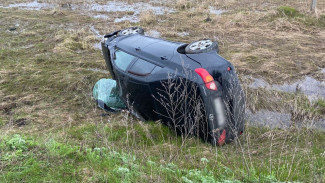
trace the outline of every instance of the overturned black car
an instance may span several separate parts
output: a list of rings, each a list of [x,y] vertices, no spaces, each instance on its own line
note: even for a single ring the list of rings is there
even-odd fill
[[[105,35],[102,44],[102,51],[108,68],[111,74],[112,78],[116,80],[119,94],[121,98],[131,111],[139,117],[145,120],[159,120],[184,135],[195,135],[215,145],[221,145],[230,142],[244,131],[245,96],[232,64],[217,54],[218,52],[218,44],[209,40],[201,40],[188,44],[168,41],[160,39],[144,36],[143,29],[136,27],[126,29],[118,31]]]

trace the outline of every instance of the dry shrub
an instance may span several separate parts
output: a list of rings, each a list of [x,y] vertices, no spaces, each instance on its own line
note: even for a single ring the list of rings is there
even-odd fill
[[[299,25],[291,23],[288,19],[284,18],[280,18],[276,20],[273,23],[273,25],[276,31],[300,31],[301,27]]]
[[[76,51],[79,51],[87,49],[92,48],[92,44],[98,41],[99,41],[90,30],[82,29],[80,30],[74,30],[64,31],[58,32],[58,33],[55,37],[55,42],[58,42],[54,49],[54,52]]]
[[[156,23],[157,19],[156,20],[156,16],[153,11],[149,10],[150,11],[145,11],[140,14],[140,22],[147,25],[151,25],[155,23]]]
[[[189,0],[177,0],[176,5],[175,5],[177,9],[182,10],[191,9],[189,8],[193,7],[192,2]]]

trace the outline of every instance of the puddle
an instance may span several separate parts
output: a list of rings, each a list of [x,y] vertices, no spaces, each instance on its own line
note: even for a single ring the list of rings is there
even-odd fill
[[[102,14],[96,14],[98,15],[93,15],[93,18],[100,19],[108,19],[110,18],[106,15]]]
[[[123,22],[124,21],[128,21],[134,23],[136,23],[140,21],[139,17],[138,17],[134,15],[130,16],[132,15],[128,15],[126,16],[125,16],[121,18],[117,18],[113,21],[116,23]]]
[[[109,74],[109,71],[104,70],[96,68],[87,68],[88,71],[91,71],[99,73],[108,74]]]
[[[98,4],[96,3],[91,5],[85,6],[80,6],[74,5],[73,8],[75,10],[82,10],[100,12],[133,12],[133,15],[127,15],[120,18],[117,18],[113,21],[116,23],[127,21],[134,23],[136,23],[140,21],[138,15],[142,12],[151,10],[155,15],[162,15],[166,13],[167,12],[168,13],[175,12],[175,10],[174,9],[170,9],[166,7],[158,6],[152,6],[151,4],[147,3],[141,2],[130,4],[123,2],[108,2],[108,3],[104,5]],[[95,15],[92,17],[97,18],[106,19],[109,17],[108,16],[101,14],[103,15]]]
[[[325,119],[320,119],[322,120],[317,121],[314,125],[316,129],[320,129],[324,131],[325,131]]]
[[[325,73],[325,68],[322,68],[320,72],[323,73]]]
[[[256,78],[249,78],[254,81],[247,86],[253,88],[264,88],[268,90],[275,90],[287,92],[292,93],[300,92],[307,96],[311,102],[316,100],[320,98],[325,98],[325,82],[317,80],[310,76],[306,76],[305,78],[296,82],[292,83],[285,83],[281,85],[276,84],[272,85],[262,79]],[[271,128],[277,128],[275,127],[284,128],[288,128],[291,123],[291,113],[284,113],[276,112],[265,110],[261,110],[254,113],[247,109],[246,110],[247,120],[251,122],[252,125],[263,126],[267,126]],[[322,129],[320,130],[325,131],[325,119],[321,119],[319,120],[309,121],[308,124],[297,123],[298,125],[309,128]],[[322,69],[322,72],[325,71],[325,69]]]
[[[187,32],[177,32],[177,35],[183,37],[188,36],[190,34]]]
[[[228,11],[221,9],[215,9],[213,8],[215,7],[209,6],[209,10],[211,14],[220,15]]]
[[[90,29],[95,35],[99,40],[102,40],[103,39],[103,35],[101,35],[98,29],[97,29],[92,25],[91,24]],[[97,42],[93,44],[93,48],[96,49],[100,50],[102,49],[101,46],[101,41],[98,41]]]
[[[176,10],[161,6],[152,6],[151,4],[142,2],[134,3],[130,4],[123,2],[117,2],[113,1],[103,5],[102,4],[94,3],[90,5],[71,5],[73,11],[74,10],[82,10],[100,12],[134,12],[134,14],[140,14],[141,12],[151,10],[154,14],[159,15],[165,14],[166,12],[169,13],[173,12]]]
[[[93,44],[93,48],[98,50],[102,50],[102,47],[100,41],[99,43],[95,43]]]
[[[270,87],[268,83],[262,79],[256,78],[250,78],[254,81],[250,84],[249,83],[249,87],[254,89],[261,88],[268,88]]]
[[[266,110],[261,110],[254,113],[253,114],[250,110],[246,109],[246,119],[249,121],[251,125],[256,126],[266,126],[272,128],[287,128],[290,126],[291,122],[291,114],[287,113],[283,113],[270,111]]]
[[[100,34],[99,30],[98,30],[92,25],[91,27],[90,25],[90,29],[95,35],[95,36],[101,39],[103,38],[103,35]]]
[[[146,37],[147,36],[153,37],[156,38],[160,38],[161,34],[161,33],[156,30],[151,30],[147,32],[145,32]]]
[[[285,83],[281,85],[271,85],[262,79],[253,78],[252,77],[253,81],[249,86],[251,88],[265,88],[271,90],[275,90],[287,92],[291,93],[300,92],[306,95],[309,99],[311,101],[317,100],[319,98],[325,98],[325,81],[321,81],[317,80],[310,76],[306,76],[303,80],[300,80],[294,83]]]
[[[22,9],[32,10],[51,9],[56,7],[59,8],[68,9],[74,11],[79,11],[83,13],[86,12],[86,14],[95,18],[100,19],[107,19],[110,17],[102,12],[133,12],[133,16],[129,15],[119,18],[115,19],[115,22],[120,22],[124,21],[137,22],[139,21],[138,15],[142,12],[151,10],[155,15],[162,15],[166,13],[171,13],[176,11],[174,9],[162,6],[154,6],[148,3],[140,2],[129,4],[125,2],[115,1],[108,2],[107,4],[102,4],[94,3],[86,5],[85,4],[81,5],[75,4],[69,4],[66,6],[60,6],[53,3],[52,4],[48,3],[41,3],[36,0],[28,3],[18,3],[10,4],[7,6],[0,5],[0,7],[7,8],[12,8],[16,7]],[[95,12],[101,12],[101,14],[92,14]]]
[[[302,92],[313,100],[318,98],[319,97],[325,98],[325,83],[324,81],[322,82],[315,79],[309,76],[306,76],[304,80],[298,81],[292,84],[288,84],[286,83],[282,85],[273,85],[273,88],[279,90],[289,92]]]
[[[29,45],[22,46],[21,48],[28,49],[34,47],[34,45],[33,44],[29,44]]]
[[[257,111],[254,113],[252,112],[248,109],[246,109],[246,119],[249,123],[250,125],[255,126],[263,126],[271,128],[283,128],[281,129],[289,128],[292,123],[291,118],[291,114],[289,113],[273,112],[275,111],[263,110]],[[295,123],[299,127],[303,127],[322,130],[323,131],[325,131],[325,118],[318,120],[313,120],[309,121],[306,123],[299,122]]]
[[[54,4],[44,3],[40,3],[36,0],[35,1],[26,3],[19,3],[11,4],[8,6],[3,8],[17,8],[15,7],[28,10],[33,10],[50,9],[55,7],[55,5]]]

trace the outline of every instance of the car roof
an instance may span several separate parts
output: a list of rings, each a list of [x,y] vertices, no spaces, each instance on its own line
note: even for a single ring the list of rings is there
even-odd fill
[[[156,64],[157,65],[162,66],[166,66],[168,63],[172,58],[175,52],[177,53],[176,49],[185,43],[180,43],[168,41],[156,38],[149,37],[139,34],[134,34],[132,35],[126,36],[120,39],[116,44],[117,47],[122,50],[140,58],[147,60]]]

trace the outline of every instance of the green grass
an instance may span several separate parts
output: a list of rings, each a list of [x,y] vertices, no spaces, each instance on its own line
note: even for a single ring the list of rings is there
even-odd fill
[[[290,17],[292,18],[297,17],[299,17],[304,16],[300,13],[294,8],[287,6],[281,6],[278,8],[278,12],[284,14],[282,15]]]
[[[184,138],[175,135],[173,131],[157,122],[140,122],[124,112],[103,116],[103,111],[97,109],[91,97],[91,91],[94,84],[98,79],[109,76],[105,74],[90,71],[89,68],[105,69],[105,64],[100,51],[92,49],[92,44],[98,41],[93,36],[87,25],[93,24],[99,27],[103,23],[83,15],[67,12],[61,16],[54,16],[52,12],[38,11],[11,10],[0,8],[1,23],[0,56],[1,61],[0,74],[0,129],[2,133],[0,137],[0,182],[199,182],[262,182],[283,181],[321,182],[325,180],[325,159],[324,148],[325,133],[316,130],[291,128],[286,130],[261,128],[247,126],[246,131],[236,142],[220,147],[214,147],[194,137]],[[320,114],[324,114],[324,101],[320,100],[313,104],[306,104],[306,99],[284,93],[270,93],[266,91],[249,91],[249,105],[261,109],[287,108],[287,105],[297,101],[299,109],[312,112],[318,110]],[[258,63],[261,56],[256,56],[251,53],[243,62]],[[107,31],[131,25],[125,22],[111,27],[101,28]],[[8,31],[7,28],[13,26],[13,22],[18,23],[17,31]],[[20,127],[15,121],[24,118],[28,122]],[[181,40],[176,34],[170,34],[170,38]],[[281,102],[272,102],[271,99],[284,100]],[[177,27],[178,30],[188,30],[183,27]],[[201,13],[199,19],[206,15]],[[178,24],[176,20],[170,24]],[[211,26],[207,23],[203,26]]]
[[[6,136],[1,139],[1,150],[2,174],[0,182],[23,181],[27,182],[42,181],[67,181],[72,182],[87,181],[134,182],[158,179],[165,182],[219,182],[225,181],[240,182],[263,182],[292,180],[297,181],[308,181],[311,175],[318,180],[324,180],[324,168],[325,162],[323,142],[325,138],[323,133],[307,130],[292,130],[288,131],[278,130],[271,131],[264,129],[249,127],[245,136],[240,140],[243,146],[235,145],[228,145],[221,148],[214,148],[195,139],[189,139],[184,147],[178,144],[179,138],[162,125],[154,123],[148,123],[149,135],[155,135],[160,138],[150,138],[134,136],[128,138],[124,133],[130,133],[132,128],[111,132],[108,126],[103,124],[97,125],[93,124],[72,128],[68,142],[63,138],[53,134],[48,135],[43,140],[37,137],[15,134]],[[116,133],[122,134],[120,139],[109,138]],[[87,137],[81,140],[75,136],[80,133]],[[309,146],[310,149],[306,149],[306,145],[311,139],[314,143]],[[143,124],[134,123],[134,130]],[[76,146],[74,141],[79,141],[82,143]],[[157,135],[157,131],[164,132]],[[249,142],[245,140],[249,135]],[[98,127],[99,131],[93,130]],[[144,142],[150,141],[154,144]],[[243,161],[245,157],[247,162]],[[99,135],[103,136],[95,138]]]
[[[295,9],[295,8],[287,6],[279,6],[277,10],[278,12],[275,17],[285,17],[290,19],[291,20],[297,21],[302,23],[307,26],[325,27],[325,15],[322,15],[318,18],[314,17],[307,14],[302,13]]]

